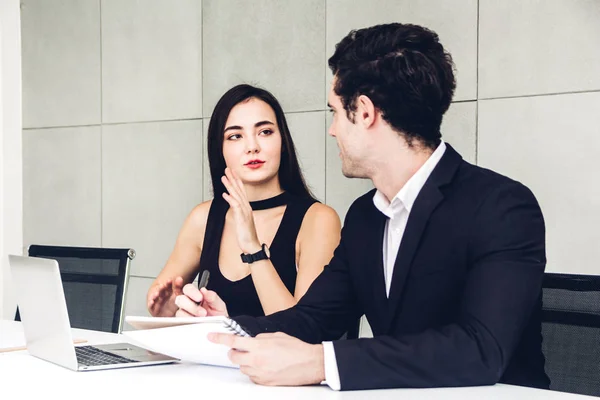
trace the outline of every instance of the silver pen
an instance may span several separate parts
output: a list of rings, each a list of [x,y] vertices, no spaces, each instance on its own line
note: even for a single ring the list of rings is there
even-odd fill
[[[201,275],[201,276],[198,287],[199,289],[204,288],[207,286],[209,280],[210,274],[211,273],[207,270],[204,270]]]
[[[204,270],[201,275],[199,282],[198,288],[200,289],[202,288],[206,288],[207,285],[210,277],[210,273],[208,270]],[[204,299],[198,303],[198,305],[202,306],[203,304]]]

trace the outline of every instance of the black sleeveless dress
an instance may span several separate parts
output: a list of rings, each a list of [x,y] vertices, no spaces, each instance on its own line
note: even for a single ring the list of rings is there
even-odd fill
[[[218,264],[222,235],[229,204],[220,197],[213,199],[209,212],[206,229],[200,261],[200,273],[207,268],[211,274],[207,288],[216,292],[226,303],[230,318],[240,315],[261,316],[265,315],[250,274],[239,281],[231,281],[222,275]],[[272,263],[282,281],[290,293],[294,293],[297,274],[295,244],[304,217],[309,207],[317,201],[311,198],[301,198],[285,192],[277,196],[265,200],[250,202],[253,210],[267,209],[288,204],[269,250]]]

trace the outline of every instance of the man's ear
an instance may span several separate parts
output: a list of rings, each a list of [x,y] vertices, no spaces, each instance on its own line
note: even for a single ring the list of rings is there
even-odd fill
[[[356,114],[360,122],[367,128],[371,127],[376,121],[378,111],[369,97],[365,95],[360,95],[357,100],[357,107]]]

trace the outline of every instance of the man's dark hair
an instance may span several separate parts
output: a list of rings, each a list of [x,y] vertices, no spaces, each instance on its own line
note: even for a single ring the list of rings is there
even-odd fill
[[[440,126],[444,114],[450,106],[455,88],[454,67],[451,55],[444,50],[435,32],[417,25],[396,23],[390,23],[352,31],[336,45],[336,50],[328,61],[329,66],[336,78],[334,92],[339,96],[350,120],[354,122],[357,98],[361,95],[368,96],[387,122],[396,130],[404,135],[410,146],[415,138],[427,147],[436,148],[441,139]]]

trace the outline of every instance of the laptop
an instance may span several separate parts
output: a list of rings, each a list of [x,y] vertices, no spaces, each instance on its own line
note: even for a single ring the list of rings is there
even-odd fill
[[[26,346],[30,354],[36,357],[75,371],[101,370],[171,363],[180,360],[163,354],[157,353],[127,342],[97,345],[74,345],[58,262],[52,259],[12,255],[9,255],[9,262],[26,342]]]

